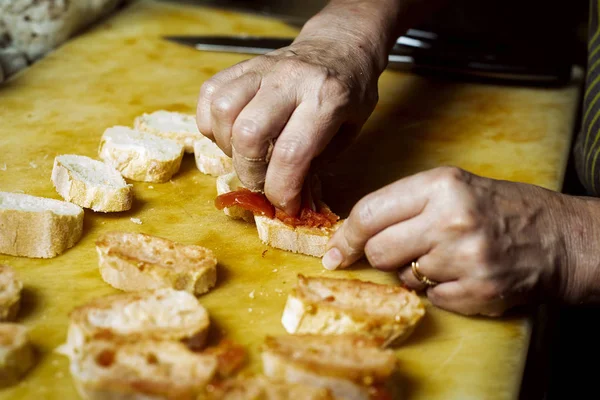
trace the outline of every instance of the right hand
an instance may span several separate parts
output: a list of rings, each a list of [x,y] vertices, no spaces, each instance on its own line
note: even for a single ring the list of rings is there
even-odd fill
[[[216,142],[225,153],[233,157],[233,163],[241,182],[251,190],[264,190],[267,197],[274,205],[292,216],[300,209],[300,194],[312,160],[322,153],[337,132],[343,142],[358,132],[373,110],[377,100],[377,80],[383,68],[364,49],[368,48],[367,43],[359,43],[355,35],[341,35],[336,38],[310,37],[297,39],[291,46],[242,62],[215,75],[202,85],[197,111],[198,128],[203,134]]]

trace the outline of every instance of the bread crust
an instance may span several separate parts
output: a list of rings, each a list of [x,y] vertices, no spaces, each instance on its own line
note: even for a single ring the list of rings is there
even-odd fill
[[[213,378],[217,368],[217,361],[215,356],[192,352],[182,343],[170,341],[143,340],[135,342],[128,342],[97,340],[84,344],[81,353],[71,360],[70,369],[77,390],[84,399],[104,400],[121,399],[136,399],[195,400]]]
[[[163,183],[171,179],[172,176],[179,171],[184,153],[183,147],[176,142],[143,132],[130,130],[129,128],[117,126],[106,130],[100,142],[99,157],[108,164],[114,167],[126,178],[137,181]],[[153,141],[168,144],[170,148],[174,145],[178,146],[178,150],[173,152],[168,159],[163,159],[151,158],[144,149],[148,146],[149,141]],[[121,134],[127,135],[132,134],[135,138],[135,145],[122,144],[111,139],[109,133],[114,133],[114,129],[122,129],[125,131]]]
[[[217,260],[212,251],[201,246],[180,244],[167,239],[138,233],[110,232],[102,235],[96,242],[96,247],[99,259],[99,267],[102,278],[113,287],[127,291],[153,290],[163,288],[170,288],[186,291],[195,295],[200,295],[205,293],[215,286],[217,277]]]
[[[56,200],[42,198],[20,194],[0,192],[0,253],[16,256],[21,256],[33,258],[52,258],[59,255],[76,244],[82,236],[84,210],[76,205]],[[1,203],[7,197],[14,199],[28,199],[28,201],[44,201],[51,200],[52,204],[69,204],[73,211],[72,215],[59,214],[50,208],[37,211],[20,210],[13,208],[2,208]]]
[[[12,323],[0,323],[0,388],[12,385],[20,380],[27,372],[31,368],[35,361],[35,354],[30,342],[27,329],[24,325]]]
[[[130,210],[133,202],[133,187],[129,185],[121,178],[122,182],[122,187],[99,186],[78,178],[70,166],[69,167],[60,156],[55,158],[52,174],[52,182],[57,191],[65,200],[78,205],[82,207],[91,209],[98,212],[117,212]],[[119,173],[115,168],[114,173]],[[89,159],[92,161],[101,162],[95,160]]]
[[[133,342],[143,340],[163,340],[184,341],[191,349],[200,349],[204,346],[210,323],[207,311],[200,305],[195,297],[189,293],[172,289],[160,289],[153,291],[126,293],[98,298],[74,309],[70,314],[70,323],[68,333],[67,342],[62,351],[68,355],[75,354],[89,341],[101,339],[127,341]]]
[[[21,292],[23,287],[22,283],[17,277],[13,269],[8,266],[0,264],[0,322],[14,321],[18,313],[20,306]]]
[[[290,292],[282,317],[282,323],[288,333],[333,335],[348,334],[364,335],[380,341],[385,345],[398,345],[411,334],[425,313],[424,305],[418,296],[413,292],[398,286],[385,285],[353,279],[342,279],[318,277],[306,277],[299,274],[297,286]]]

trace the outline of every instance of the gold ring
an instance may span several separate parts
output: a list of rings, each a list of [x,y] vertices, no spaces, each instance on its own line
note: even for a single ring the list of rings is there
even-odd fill
[[[419,265],[418,261],[414,261],[411,263],[411,267],[413,274],[418,281],[427,286],[432,287],[436,286],[439,283],[430,279],[418,271]]]

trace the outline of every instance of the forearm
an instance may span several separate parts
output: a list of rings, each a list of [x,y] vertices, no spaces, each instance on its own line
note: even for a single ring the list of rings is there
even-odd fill
[[[420,20],[440,6],[446,0],[332,0],[325,8],[306,23],[296,41],[300,42],[304,40],[317,38],[322,39],[330,39],[334,42],[343,41],[354,45],[353,49],[356,54],[349,54],[350,57],[364,57],[367,64],[379,74],[385,69],[389,52],[398,37],[411,26],[418,24]]]

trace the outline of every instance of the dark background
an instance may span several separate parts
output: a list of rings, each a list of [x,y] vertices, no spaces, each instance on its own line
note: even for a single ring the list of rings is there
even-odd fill
[[[490,43],[511,43],[529,46],[532,50],[543,48],[559,61],[569,60],[585,68],[586,60],[587,19],[589,3],[585,0],[572,1],[546,0],[455,0],[449,2],[448,6],[417,27],[439,33],[486,41]],[[600,313],[597,309],[569,308],[553,305],[545,305],[536,310],[534,329],[520,397],[527,400],[543,399],[554,400],[570,398],[600,398],[600,394],[596,384],[597,374],[596,367],[600,354]],[[322,8],[328,2],[321,0],[187,0],[186,2],[230,8],[239,8],[263,14],[279,16],[290,24],[299,25]],[[585,195],[585,191],[579,183],[571,160],[566,174],[563,192],[574,195]]]

